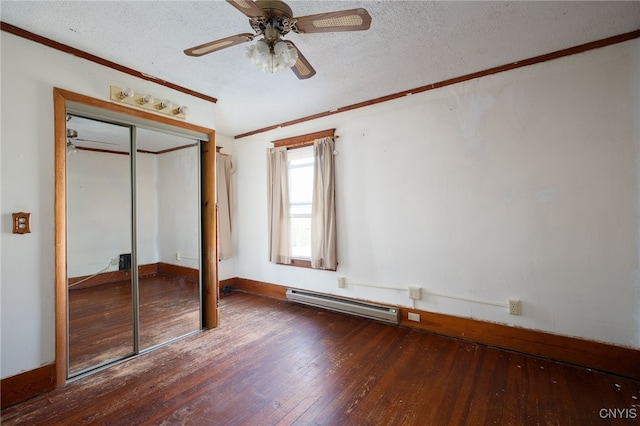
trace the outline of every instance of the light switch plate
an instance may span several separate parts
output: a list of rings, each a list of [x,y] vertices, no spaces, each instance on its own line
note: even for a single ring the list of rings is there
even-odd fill
[[[13,221],[13,233],[22,234],[31,233],[31,213],[21,212],[16,213],[12,213]]]

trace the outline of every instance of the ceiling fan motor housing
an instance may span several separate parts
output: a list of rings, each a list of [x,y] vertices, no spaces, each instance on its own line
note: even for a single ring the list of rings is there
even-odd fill
[[[277,16],[282,17],[286,17],[290,19],[294,16],[291,8],[287,4],[282,1],[276,0],[257,0],[255,2],[258,7],[264,11],[266,15],[272,17]]]
[[[256,18],[250,18],[250,23],[257,35],[263,34],[266,42],[272,44],[289,32],[294,29],[295,22],[291,8],[284,2],[276,0],[259,0],[254,3],[263,11],[265,16]]]

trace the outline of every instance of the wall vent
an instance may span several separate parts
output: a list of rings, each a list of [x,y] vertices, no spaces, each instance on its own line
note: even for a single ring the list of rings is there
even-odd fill
[[[374,304],[345,299],[339,297],[320,294],[306,291],[287,289],[286,294],[287,299],[293,301],[313,306],[373,319],[395,324],[399,324],[399,310],[395,307]]]

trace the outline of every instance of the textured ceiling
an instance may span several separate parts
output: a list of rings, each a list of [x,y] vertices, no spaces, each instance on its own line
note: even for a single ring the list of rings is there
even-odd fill
[[[367,9],[373,18],[369,31],[313,34],[290,34],[285,37],[292,40],[318,72],[312,79],[298,80],[291,71],[273,75],[265,73],[253,66],[245,56],[243,44],[198,58],[184,56],[183,49],[223,37],[251,31],[247,18],[232,6],[222,1],[131,1],[127,2],[63,1],[31,2],[2,0],[0,12],[2,21],[142,72],[218,99],[216,125],[218,132],[234,135],[486,69],[640,29],[640,1],[505,2],[341,1],[287,1],[296,16],[362,7]]]

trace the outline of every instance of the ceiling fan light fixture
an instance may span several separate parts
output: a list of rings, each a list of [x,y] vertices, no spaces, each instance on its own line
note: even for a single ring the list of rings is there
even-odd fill
[[[246,54],[254,65],[259,67],[265,72],[275,73],[283,71],[295,65],[298,58],[298,53],[296,49],[280,39],[271,44],[264,40],[259,40],[253,45],[248,46],[246,50]]]
[[[73,154],[77,152],[77,148],[72,142],[70,139],[67,139],[66,148],[67,154]]]

